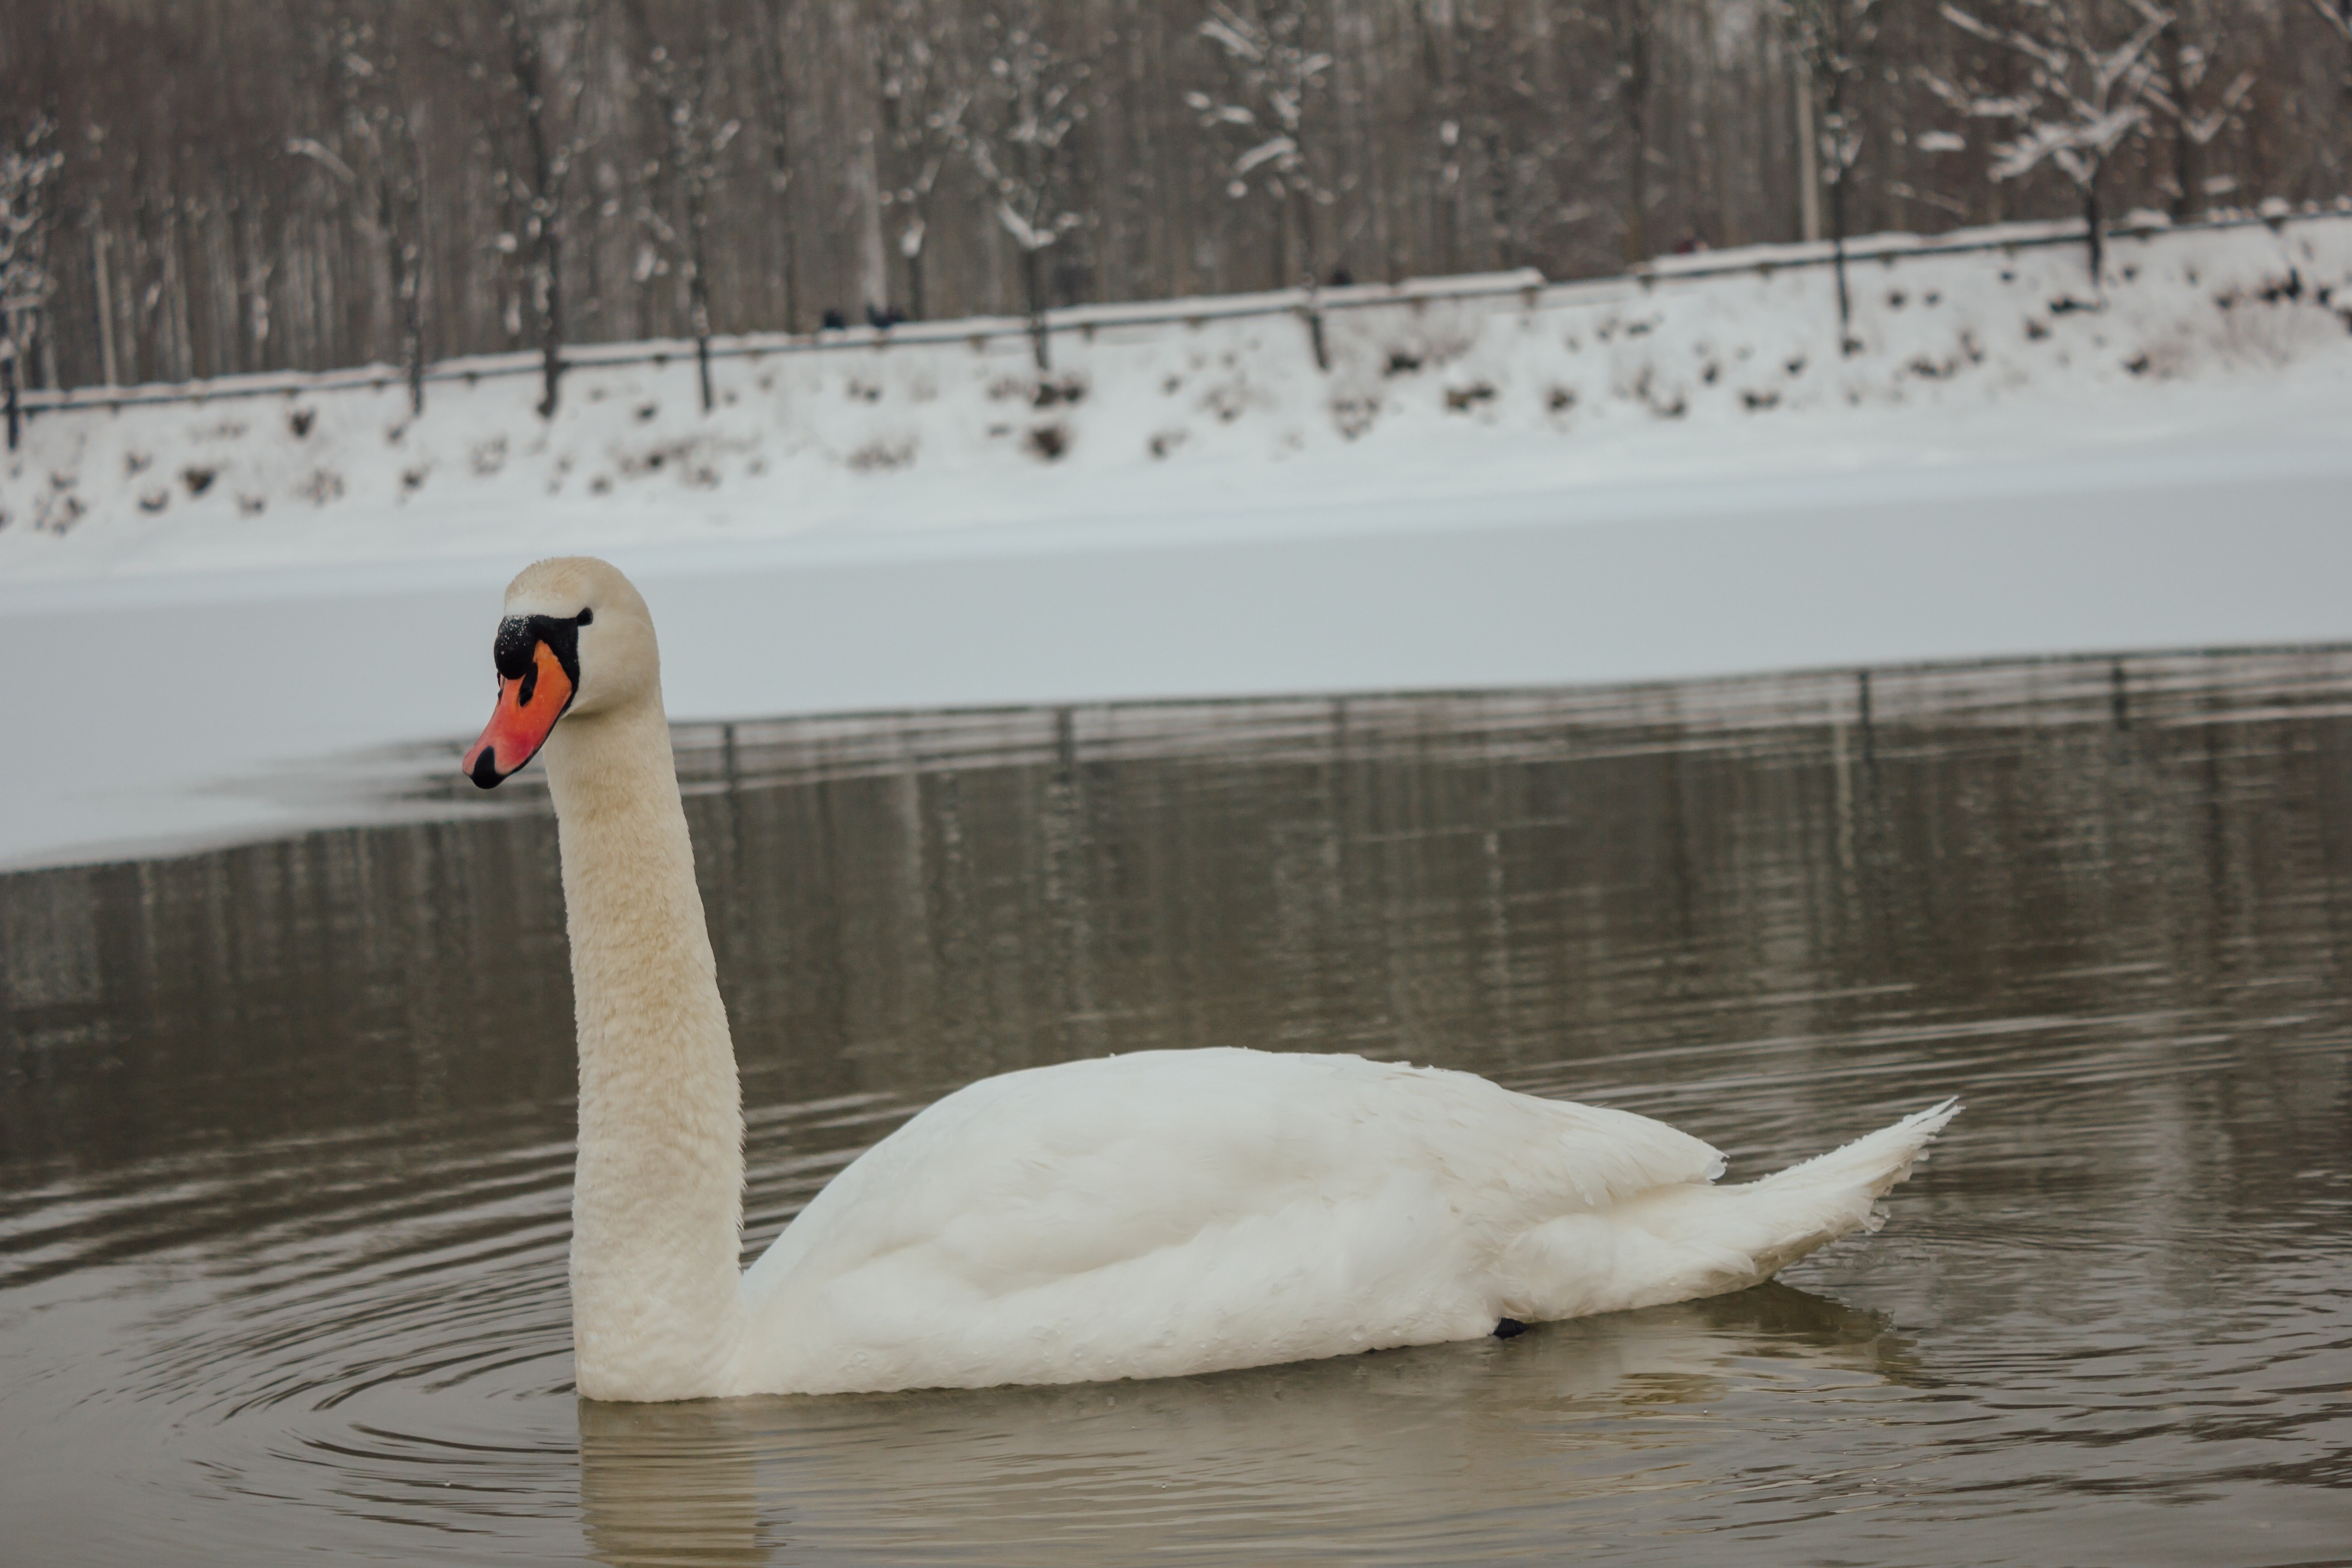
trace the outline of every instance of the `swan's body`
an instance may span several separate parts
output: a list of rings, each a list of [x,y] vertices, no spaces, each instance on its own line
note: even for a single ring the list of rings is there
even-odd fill
[[[1716,1188],[1723,1160],[1706,1144],[1645,1117],[1515,1094],[1471,1075],[1328,1057],[1222,1050],[1150,1052],[1016,1072],[968,1086],[917,1116],[836,1176],[750,1270],[739,1273],[742,1126],[735,1068],[670,754],[649,617],[633,587],[601,562],[541,562],[510,587],[500,644],[502,705],[466,771],[495,784],[543,742],[558,819],[580,1037],[581,1120],[572,1270],[578,1386],[589,1397],[636,1400],[1064,1382],[1178,1374],[1484,1336],[1507,1319],[1531,1323],[1744,1289],[1866,1220],[1954,1111],[1939,1106],[1761,1183]]]

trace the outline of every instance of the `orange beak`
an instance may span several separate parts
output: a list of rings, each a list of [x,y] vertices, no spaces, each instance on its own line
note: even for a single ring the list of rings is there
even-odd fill
[[[553,650],[542,640],[533,644],[529,665],[520,677],[501,677],[498,702],[488,724],[461,762],[461,771],[482,789],[491,788],[525,765],[540,750],[572,700],[576,688]]]

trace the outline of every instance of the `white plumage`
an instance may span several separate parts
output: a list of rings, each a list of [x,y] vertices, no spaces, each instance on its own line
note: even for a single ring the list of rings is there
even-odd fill
[[[1469,1074],[1333,1057],[1205,1049],[1150,1052],[1016,1072],[972,1085],[930,1108],[842,1172],[749,1271],[743,1284],[753,1325],[738,1372],[743,1386],[817,1391],[1081,1381],[1169,1375],[1485,1336],[1504,1318],[1531,1322],[1693,1298],[1758,1283],[1783,1262],[1857,1226],[1951,1112],[1946,1107],[1898,1126],[1827,1181],[1711,1188],[1723,1159],[1700,1140],[1634,1114],[1518,1095]]]
[[[509,637],[551,624],[577,669],[540,662],[568,710],[533,709],[533,688],[513,679],[467,772],[485,784],[514,770],[513,735],[543,736],[558,817],[581,1051],[581,1124],[572,1268],[577,1384],[591,1397],[637,1400],[1157,1377],[1485,1336],[1497,1327],[1662,1303],[1741,1289],[1861,1225],[1957,1110],[1949,1101],[1763,1182],[1716,1187],[1724,1162],[1708,1144],[1637,1114],[1517,1095],[1468,1074],[1322,1056],[1221,1049],[1148,1052],[1020,1071],[971,1085],[928,1109],[837,1175],[751,1268],[738,1275],[742,1127],[736,1073],[672,766],[650,618],[633,586],[603,562],[541,562],[509,588]]]

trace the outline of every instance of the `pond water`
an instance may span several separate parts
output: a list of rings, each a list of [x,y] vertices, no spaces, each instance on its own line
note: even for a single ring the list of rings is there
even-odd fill
[[[749,1104],[753,1251],[846,1162],[920,1107],[977,1076],[1109,1050],[1235,1043],[1433,1061],[1675,1121],[1756,1175],[1956,1092],[1969,1108],[1872,1237],[1850,1239],[1757,1291],[1473,1343],[1152,1384],[617,1408],[572,1393],[564,1279],[573,1060],[554,837],[542,795],[410,804],[430,816],[223,851],[0,878],[0,1558],[26,1563],[302,1561],[959,1563],[1639,1562],[2294,1564],[2352,1558],[2352,654],[2327,650],[1849,673],[1604,690],[1162,705],[789,721],[680,731],[682,773]]]

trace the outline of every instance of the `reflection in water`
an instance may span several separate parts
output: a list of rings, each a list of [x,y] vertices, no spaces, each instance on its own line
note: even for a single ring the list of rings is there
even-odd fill
[[[1237,1043],[1411,1058],[1661,1115],[1719,1143],[1750,1174],[1958,1090],[1971,1109],[1876,1237],[1807,1262],[1786,1288],[1464,1345],[1143,1385],[635,1408],[583,1405],[571,1393],[563,1283],[573,1068],[554,837],[541,801],[449,802],[446,817],[178,858],[0,878],[0,1516],[37,1561],[265,1561],[338,1554],[469,1562],[1052,1562],[1127,1558],[1454,1562],[1557,1553],[1682,1563],[1704,1549],[1746,1561],[2297,1561],[2340,1545],[2347,1489],[2339,1391],[2352,1377],[2352,656],[2285,654],[1879,672],[1597,691],[1119,707],[686,728],[679,737],[702,881],[748,1089],[755,1248],[853,1155],[946,1090],[985,1073],[1111,1050]]]
[[[1776,1284],[1739,1296],[1548,1327],[1521,1339],[1145,1384],[987,1390],[955,1397],[768,1398],[651,1407],[581,1403],[583,1493],[593,1554],[614,1565],[674,1562],[739,1563],[846,1558],[1047,1563],[1225,1550],[1243,1535],[1274,1552],[1332,1545],[1433,1562],[1471,1555],[1498,1518],[1547,1515],[1565,1504],[1693,1487],[1708,1479],[1688,1452],[1711,1402],[1777,1385],[1850,1396],[1916,1371],[1911,1349],[1885,1319]]]
[[[709,1401],[681,1405],[615,1405],[583,1400],[579,1403],[580,1485],[589,1552],[596,1561],[623,1568],[639,1564],[694,1563],[717,1568],[770,1563],[781,1542],[777,1533],[763,1527],[758,1462],[771,1435],[762,1411],[745,1401]]]

